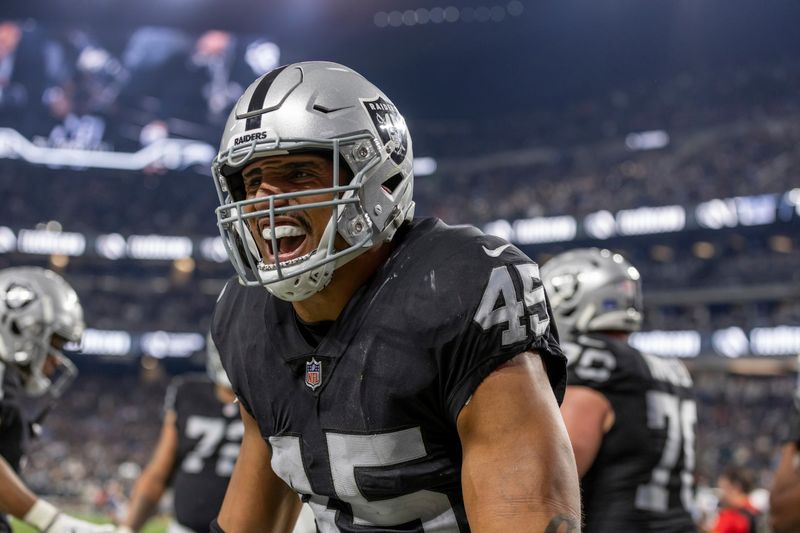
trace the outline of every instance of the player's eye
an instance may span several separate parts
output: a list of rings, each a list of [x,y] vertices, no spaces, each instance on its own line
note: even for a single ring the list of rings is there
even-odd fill
[[[260,186],[261,182],[261,173],[254,173],[243,177],[243,181],[246,193],[249,195],[255,194]]]
[[[298,170],[290,173],[290,180],[297,182],[306,182],[314,179],[315,175],[309,171],[303,170]]]

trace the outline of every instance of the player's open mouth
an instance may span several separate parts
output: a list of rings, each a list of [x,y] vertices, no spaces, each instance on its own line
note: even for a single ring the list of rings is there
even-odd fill
[[[265,242],[267,249],[266,263],[275,263],[276,255],[276,249],[273,248],[273,233],[277,243],[277,260],[281,263],[295,259],[307,253],[306,246],[305,246],[308,234],[307,230],[301,226],[288,224],[286,225],[279,225],[272,228],[264,226],[261,230],[261,234]]]

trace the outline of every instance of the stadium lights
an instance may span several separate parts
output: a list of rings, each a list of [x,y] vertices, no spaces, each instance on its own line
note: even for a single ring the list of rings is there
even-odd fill
[[[373,23],[380,28],[410,26],[431,24],[454,23],[458,22],[467,23],[503,22],[507,16],[514,17],[520,17],[524,10],[524,5],[518,0],[513,0],[505,5],[494,5],[490,6],[484,5],[475,7],[467,6],[460,9],[455,6],[411,9],[403,11],[377,12],[373,17]]]
[[[115,233],[111,234],[98,236],[95,242],[95,249],[99,256],[112,260],[116,260],[125,257],[126,253],[126,240],[122,235]]]
[[[485,232],[519,244],[531,244],[568,241],[575,238],[577,227],[577,220],[571,216],[559,216],[557,217],[539,217],[517,220],[512,223],[504,220],[495,221],[484,226]]]
[[[173,260],[191,257],[193,249],[193,245],[192,241],[189,237],[152,235],[132,235],[127,240],[127,252],[130,257],[136,259]]]
[[[751,226],[772,224],[776,221],[778,206],[778,195],[773,194],[764,195],[716,199],[700,203],[695,209],[695,219],[700,227],[710,229],[730,228],[740,226]]]
[[[627,236],[636,235],[664,233],[681,231],[685,228],[686,220],[686,211],[682,206],[673,205],[660,207],[643,207],[635,209],[619,211],[616,216],[618,234]]]
[[[57,232],[45,230],[26,230],[24,229],[19,231],[16,242],[18,251],[25,253],[48,255],[57,254],[71,256],[82,256],[86,248],[86,237],[80,233],[62,232]]]
[[[415,177],[419,177],[431,175],[436,172],[437,168],[437,163],[435,159],[431,157],[423,157],[419,158],[414,158],[413,163],[413,169]]]
[[[712,346],[715,352],[726,357],[735,358],[745,355],[749,352],[749,341],[744,331],[738,327],[731,327],[724,329],[715,331],[711,338]]]
[[[142,334],[140,346],[142,351],[147,354],[159,359],[166,357],[187,357],[205,348],[205,335],[198,333],[169,333],[161,331]]]
[[[229,260],[222,238],[218,236],[218,237],[203,238],[200,245],[200,253],[202,258],[211,261],[221,263],[227,262]]]
[[[6,253],[14,251],[16,248],[17,240],[15,235],[12,229],[4,226],[0,227],[0,253]]]
[[[661,356],[674,356],[684,358],[697,357],[701,352],[701,336],[700,332],[691,330],[675,331],[660,331],[656,330],[647,332],[638,332],[631,334],[629,341],[631,345],[644,352]]]
[[[521,245],[589,240],[604,240],[610,238],[676,232],[700,228],[715,229],[782,223],[800,219],[800,213],[789,219],[776,213],[786,205],[777,201],[787,195],[771,195],[712,200],[693,207],[676,206],[650,207],[617,211],[597,211],[579,220],[572,216],[537,217],[514,220],[497,219],[484,225],[483,231]],[[223,263],[228,260],[221,236],[198,237],[154,235],[135,235],[125,236],[115,233],[96,235],[39,229],[14,229],[0,225],[0,254],[19,252],[32,254],[73,256],[92,255],[114,260],[127,258],[143,260],[173,260],[187,258]],[[786,253],[793,249],[793,240],[777,234],[769,242],[774,250]],[[657,243],[652,249],[656,260],[670,260],[672,249]],[[710,249],[706,246],[701,250],[701,255],[709,255]],[[694,217],[687,217],[687,213],[694,213]]]
[[[627,135],[625,141],[626,147],[630,150],[648,150],[664,148],[669,144],[670,140],[668,133],[662,130],[654,130],[636,133],[631,133]]]
[[[766,327],[753,329],[750,334],[750,344],[752,353],[759,355],[775,356],[776,355],[793,355],[800,354],[800,327],[792,326],[779,326],[777,327]]]
[[[694,330],[654,330],[631,333],[629,344],[649,354],[661,356],[675,356],[683,358],[694,358],[707,355],[716,355],[728,358],[738,358],[747,356],[764,357],[794,356],[800,353],[800,326],[781,325],[774,327],[755,327],[748,333],[736,326],[709,332],[702,332]],[[69,343],[64,348],[69,351],[78,351],[86,355],[126,358],[147,355],[160,359],[173,357],[184,358],[205,349],[206,332],[167,332],[161,331],[139,332],[87,329],[80,345]]]
[[[607,239],[616,235],[616,221],[613,214],[606,210],[602,210],[586,216],[584,220],[584,228],[586,232],[590,237],[601,240]]]
[[[558,216],[556,217],[538,217],[534,218],[517,220],[512,225],[513,229],[514,241],[523,244],[533,244],[551,242],[560,242],[574,240],[577,228],[577,222],[575,218],[571,216]]]
[[[80,346],[76,343],[67,343],[64,350],[71,351],[79,351],[84,354],[91,355],[118,356],[125,356],[130,355],[132,343],[132,338],[130,333],[124,331],[112,330],[99,330],[90,328],[85,331]]]

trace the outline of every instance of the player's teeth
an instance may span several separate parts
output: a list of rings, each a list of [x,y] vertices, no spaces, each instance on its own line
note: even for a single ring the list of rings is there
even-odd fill
[[[286,237],[304,236],[306,233],[304,229],[298,226],[290,225],[285,225],[283,226],[278,226],[274,228],[275,238],[280,239]],[[266,240],[271,240],[273,235],[273,228],[267,227],[262,229],[262,237]]]

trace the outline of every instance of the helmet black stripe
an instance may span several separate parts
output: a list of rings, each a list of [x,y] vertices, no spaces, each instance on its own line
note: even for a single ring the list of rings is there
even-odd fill
[[[248,106],[248,112],[256,111],[263,108],[266,97],[269,89],[277,77],[287,66],[283,66],[273,70],[264,76],[259,83],[253,93]],[[245,128],[247,131],[260,128],[262,115],[258,115],[247,119]]]

